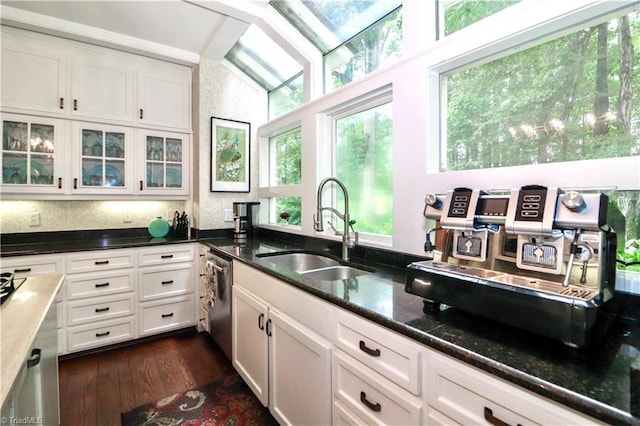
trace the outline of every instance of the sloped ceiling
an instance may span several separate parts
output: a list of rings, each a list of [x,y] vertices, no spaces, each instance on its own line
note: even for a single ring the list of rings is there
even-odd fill
[[[201,58],[221,59],[248,28],[250,24],[259,20],[269,0],[181,1],[177,0],[153,1],[138,0],[128,1],[109,0],[95,1],[1,1],[2,24],[28,29],[130,51],[187,63],[198,63]]]

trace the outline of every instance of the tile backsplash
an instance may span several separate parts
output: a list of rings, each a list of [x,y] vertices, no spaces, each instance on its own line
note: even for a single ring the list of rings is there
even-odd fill
[[[146,227],[154,219],[159,216],[171,221],[172,217],[166,217],[170,212],[187,210],[188,201],[52,201],[12,201],[2,200],[0,204],[0,232],[4,234],[26,232],[33,232],[130,228]]]

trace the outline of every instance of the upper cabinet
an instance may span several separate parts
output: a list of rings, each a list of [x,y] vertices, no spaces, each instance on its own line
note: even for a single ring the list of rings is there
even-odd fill
[[[191,131],[191,69],[185,66],[82,43],[74,42],[2,26],[2,111],[53,116],[168,130]]]
[[[137,122],[143,124],[158,127],[169,127],[179,129],[189,129],[191,125],[191,70],[185,67],[169,64],[161,68],[154,66],[143,66],[138,72],[137,85],[138,89],[137,104]]]
[[[192,173],[190,166],[192,70],[186,66],[88,44],[3,26],[1,26],[2,48],[0,103],[3,137],[0,161],[2,166],[1,194],[16,198],[107,198],[111,196],[153,196],[157,198],[182,199],[189,196]]]
[[[2,85],[1,90],[2,110],[13,109],[19,112],[41,112],[50,115],[65,115],[69,101],[67,97],[67,86],[68,58],[67,54],[56,49],[51,49],[45,45],[37,43],[29,37],[17,37],[12,34],[6,34],[3,30],[2,39],[2,60],[1,65]]]
[[[134,94],[135,68],[126,62],[114,57],[96,52],[96,54],[76,56],[73,60],[70,104],[68,105],[71,116],[76,117],[130,123],[134,123]]]

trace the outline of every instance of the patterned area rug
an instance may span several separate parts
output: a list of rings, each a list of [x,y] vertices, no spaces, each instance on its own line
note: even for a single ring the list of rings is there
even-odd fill
[[[279,425],[267,410],[259,401],[237,373],[233,373],[222,380],[217,381],[183,392],[170,396],[159,401],[141,406],[121,415],[123,426],[157,425],[166,426],[180,425],[185,426],[246,426]]]

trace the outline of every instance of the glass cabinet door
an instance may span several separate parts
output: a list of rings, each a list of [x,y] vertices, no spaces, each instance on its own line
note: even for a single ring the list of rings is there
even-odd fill
[[[28,121],[16,117],[16,119],[2,119],[2,174],[1,181],[3,186],[38,187],[43,189],[52,188],[61,189],[61,178],[56,179],[55,160],[59,150],[55,125]]]
[[[113,131],[108,131],[82,128],[82,158],[81,162],[82,166],[82,174],[81,185],[84,187],[110,187],[121,188],[125,187],[125,175],[126,171],[125,166],[125,133]]]
[[[145,186],[148,190],[153,188],[181,190],[184,189],[183,171],[186,145],[186,138],[178,136],[174,137],[151,135],[146,135],[145,140],[145,169],[146,173]]]

